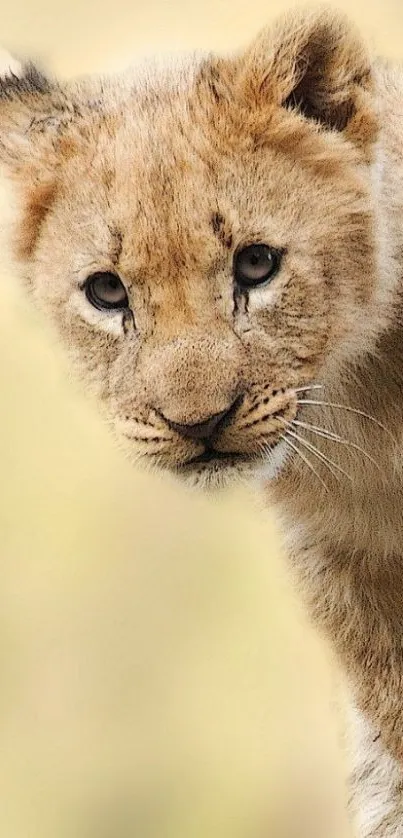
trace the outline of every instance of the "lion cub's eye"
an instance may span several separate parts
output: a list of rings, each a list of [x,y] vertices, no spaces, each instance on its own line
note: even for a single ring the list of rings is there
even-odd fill
[[[87,280],[85,286],[85,291],[87,298],[92,305],[98,309],[103,310],[123,310],[128,308],[129,303],[127,293],[125,288],[119,277],[110,272],[99,272],[90,276]]]
[[[236,281],[240,287],[248,289],[265,284],[274,277],[280,267],[282,254],[281,252],[265,244],[253,244],[240,250],[235,254],[234,261],[234,276]]]

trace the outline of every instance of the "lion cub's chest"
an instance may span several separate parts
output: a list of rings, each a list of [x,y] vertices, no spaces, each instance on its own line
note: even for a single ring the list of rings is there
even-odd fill
[[[355,708],[351,708],[351,723],[352,769],[350,779],[352,798],[352,806],[359,838],[403,838],[403,768],[384,749],[378,733]]]

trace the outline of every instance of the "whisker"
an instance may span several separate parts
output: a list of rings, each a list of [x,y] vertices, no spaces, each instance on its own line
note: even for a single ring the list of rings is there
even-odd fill
[[[270,457],[271,451],[271,449],[269,445],[258,441],[257,444],[260,451],[264,457]]]
[[[318,427],[298,420],[293,420],[291,424],[304,428],[314,433],[319,436],[339,444],[344,445],[358,451],[362,454],[383,474],[382,470],[380,466],[377,462],[367,451],[357,444],[338,435],[331,431],[329,431],[325,428]]]
[[[329,458],[315,446],[311,443],[304,439],[294,431],[288,431],[286,432],[296,439],[315,456],[325,464],[328,469],[336,479],[340,478],[334,473],[333,468],[339,472],[350,481],[352,480],[351,476],[340,467],[339,465]],[[287,425],[291,426],[291,423],[287,422]]]
[[[274,451],[277,446],[275,444],[274,448],[269,442],[263,442],[257,441],[257,444],[259,449],[265,457],[269,457],[272,461],[273,457]]]
[[[329,490],[326,484],[322,478],[316,470],[308,459],[300,450],[288,437],[286,432],[286,434],[282,435],[281,438],[302,460],[306,465],[311,472],[315,475],[322,485],[325,491],[328,492]]]
[[[294,391],[296,393],[306,392],[308,391],[320,389],[324,389],[324,385],[314,384],[315,385],[304,386],[306,387],[295,388]]]
[[[373,416],[356,408],[336,403],[318,400],[302,399],[296,403],[301,404],[315,405],[341,409],[354,414],[359,415],[373,422],[385,432],[386,432],[395,445],[397,441],[389,429]]]
[[[326,466],[335,479],[339,481],[339,476],[334,470],[336,467],[341,472],[341,468],[339,467],[328,458],[315,446],[311,443],[304,439],[298,434],[292,431],[287,432],[292,435],[294,439],[298,441],[319,460]]]

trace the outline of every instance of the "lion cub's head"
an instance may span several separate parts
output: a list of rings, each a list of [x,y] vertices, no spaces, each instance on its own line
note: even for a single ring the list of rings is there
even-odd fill
[[[0,156],[20,195],[21,211],[17,225],[16,252],[34,297],[54,321],[88,387],[98,395],[130,451],[166,468],[209,482],[261,468],[263,463],[280,464],[293,439],[286,435],[298,409],[299,395],[340,357],[355,352],[363,320],[372,316],[375,294],[374,222],[370,194],[372,148],[376,134],[369,60],[358,38],[345,21],[324,12],[287,18],[264,33],[243,53],[223,58],[194,56],[171,67],[150,65],[124,76],[58,85],[29,65],[18,75],[3,76],[0,89]]]

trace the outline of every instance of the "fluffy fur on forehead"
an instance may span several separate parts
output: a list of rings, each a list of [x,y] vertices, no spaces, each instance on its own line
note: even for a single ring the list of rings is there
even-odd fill
[[[109,78],[89,78],[66,84],[49,79],[30,64],[3,77],[0,82],[0,156],[22,192],[25,222],[20,230],[18,253],[23,259],[31,258],[42,224],[52,205],[69,159],[82,153],[95,157],[113,145],[117,137],[141,126],[148,155],[157,155],[160,147],[175,154],[176,138],[191,133],[193,150],[209,165],[211,150],[226,155],[233,152],[251,154],[267,145],[313,169],[313,173],[324,177],[337,175],[341,167],[371,160],[378,125],[372,100],[372,82],[369,59],[365,49],[351,24],[331,11],[293,13],[262,32],[252,45],[233,56],[189,55],[176,60],[146,62],[143,66]]]
[[[190,116],[196,116],[202,125],[204,119],[221,130],[227,125],[237,134],[242,127],[242,135],[249,132],[257,143],[272,128],[271,141],[286,144],[292,133],[294,149],[309,136],[311,141],[323,129],[333,134],[333,142],[340,132],[362,150],[372,142],[375,128],[371,98],[372,83],[369,58],[359,37],[349,22],[331,11],[320,11],[289,14],[263,32],[249,47],[232,56],[191,56],[168,62],[152,61],[127,73],[106,79],[89,79],[64,86],[46,77],[30,63],[23,67],[19,75],[12,73],[0,79],[0,105],[2,112],[0,143],[2,157],[13,156],[7,138],[11,130],[15,144],[18,129],[33,140],[36,134],[47,128],[52,137],[73,123],[84,131],[88,118],[115,116],[126,107],[130,109],[130,100],[135,101],[137,109],[150,111],[171,106],[180,99],[185,100]],[[309,156],[319,155],[319,147],[314,144]],[[302,146],[297,153],[304,155]]]

